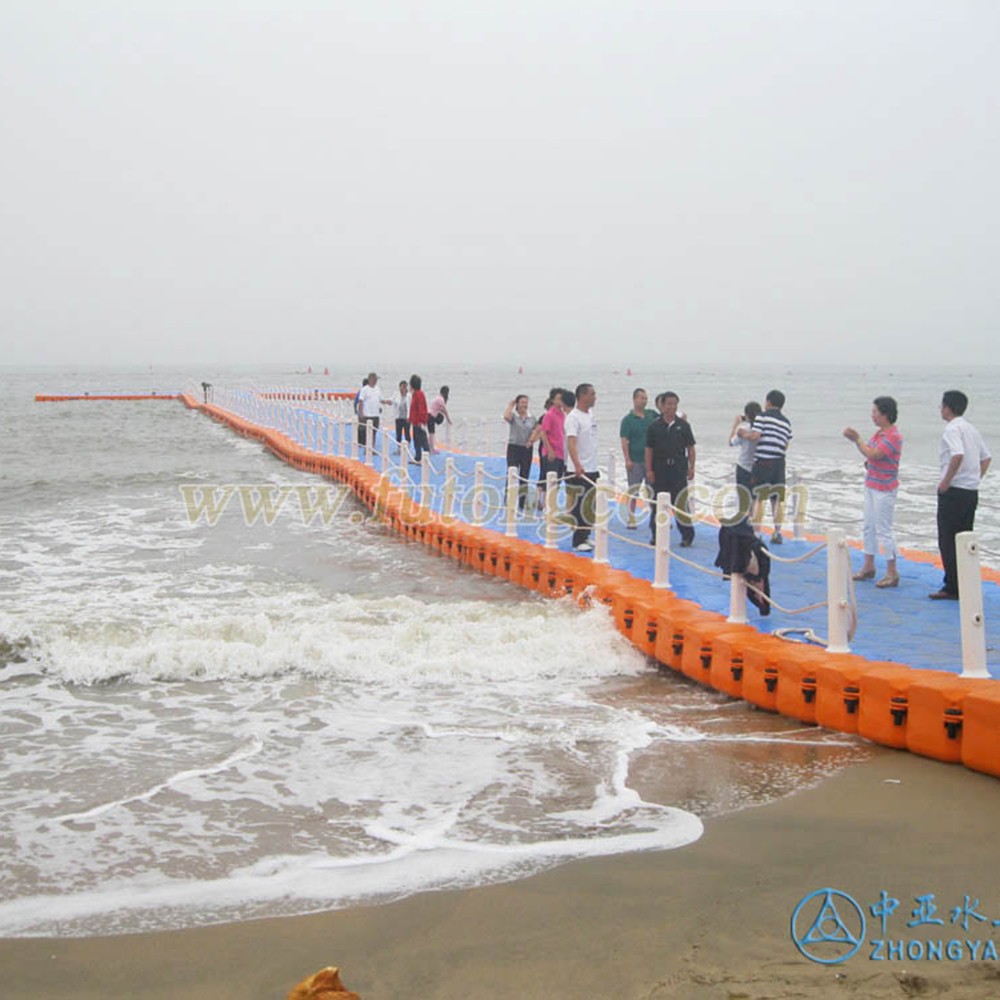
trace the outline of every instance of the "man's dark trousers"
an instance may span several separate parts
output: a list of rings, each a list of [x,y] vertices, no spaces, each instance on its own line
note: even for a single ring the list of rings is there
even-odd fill
[[[599,471],[585,472],[586,478],[573,476],[566,479],[567,499],[572,501],[571,514],[578,526],[572,537],[572,545],[575,547],[589,540],[596,513],[596,489],[588,479],[596,483],[599,476]]]
[[[668,492],[672,506],[688,511],[689,507],[687,497],[683,497],[683,503],[678,502],[679,495],[686,489],[688,483],[685,470],[678,475],[667,476],[657,475],[654,469],[654,493]],[[693,541],[695,534],[693,523],[684,524],[680,515],[674,514],[682,540]],[[653,545],[656,540],[656,524],[655,507],[652,507],[653,514],[650,519]]]
[[[956,535],[961,532],[973,530],[976,509],[978,502],[978,490],[950,487],[945,493],[938,493],[937,517],[938,544],[944,568],[944,577],[943,590],[954,595],[958,594],[956,547]]]

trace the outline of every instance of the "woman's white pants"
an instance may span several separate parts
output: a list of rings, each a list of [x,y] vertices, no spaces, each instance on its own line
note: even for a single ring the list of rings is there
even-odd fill
[[[897,494],[896,490],[886,491],[865,487],[863,539],[865,555],[876,556],[881,545],[888,559],[896,559],[899,553],[893,531],[893,520]]]

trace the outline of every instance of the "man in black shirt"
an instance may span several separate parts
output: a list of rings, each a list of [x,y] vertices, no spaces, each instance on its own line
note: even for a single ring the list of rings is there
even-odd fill
[[[689,481],[694,478],[696,450],[694,437],[689,423],[677,414],[679,398],[673,391],[662,394],[661,418],[653,422],[647,432],[645,455],[647,478],[655,493],[668,492],[671,503],[682,510],[688,511],[686,488]],[[681,547],[692,546],[695,532],[690,516],[678,515],[677,520],[682,539]],[[656,537],[656,512],[650,520],[654,545]]]

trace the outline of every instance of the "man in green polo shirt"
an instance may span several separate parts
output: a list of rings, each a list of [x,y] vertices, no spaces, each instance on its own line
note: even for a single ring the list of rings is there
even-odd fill
[[[636,388],[633,393],[633,409],[622,418],[620,426],[620,437],[627,472],[629,501],[628,529],[635,529],[635,510],[638,494],[645,480],[645,450],[648,427],[659,417],[655,411],[647,408],[648,396],[645,389]]]

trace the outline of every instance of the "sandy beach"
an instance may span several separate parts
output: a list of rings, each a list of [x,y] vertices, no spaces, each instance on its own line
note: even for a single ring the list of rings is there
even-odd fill
[[[252,922],[170,933],[94,939],[28,939],[0,941],[0,970],[7,1000],[44,997],[78,1000],[118,997],[266,1000],[281,998],[300,979],[328,964],[339,965],[346,985],[367,998],[667,998],[862,997],[927,996],[947,991],[949,999],[992,995],[1000,986],[1000,963],[973,961],[966,950],[960,960],[872,960],[869,940],[880,936],[877,921],[869,916],[866,943],[842,965],[822,966],[800,956],[789,936],[789,918],[798,901],[814,890],[830,886],[852,895],[866,910],[883,889],[900,902],[884,937],[907,941],[929,928],[906,928],[918,896],[933,892],[943,926],[933,926],[925,938],[1000,939],[990,922],[1000,916],[995,834],[1000,825],[1000,788],[992,778],[902,753],[879,749],[872,761],[846,770],[820,786],[769,805],[708,822],[702,839],[687,848],[570,863],[524,881],[459,892],[426,893],[395,903],[306,917]],[[979,899],[984,922],[971,920],[969,933],[950,923],[949,911],[967,896]]]

